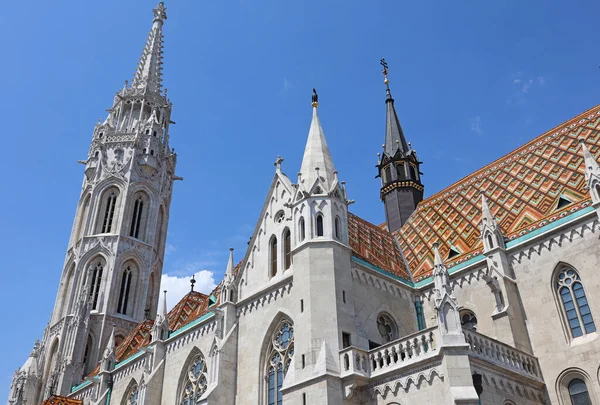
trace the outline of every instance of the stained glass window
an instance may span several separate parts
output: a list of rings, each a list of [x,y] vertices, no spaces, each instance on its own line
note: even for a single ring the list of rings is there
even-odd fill
[[[127,396],[127,405],[137,405],[138,403],[139,395],[139,391],[138,386],[139,385],[135,384],[130,388],[128,395]]]
[[[580,379],[574,379],[569,383],[568,388],[571,401],[572,405],[591,405],[591,402],[587,388],[587,387],[584,381]]]
[[[294,352],[294,332],[293,325],[287,320],[283,320],[279,325],[271,339],[271,344],[268,352],[266,376],[267,386],[267,405],[282,405],[282,396],[281,389],[285,375],[290,365]]]
[[[206,391],[207,387],[207,365],[204,357],[200,352],[191,363],[187,371],[187,378],[183,388],[182,397],[180,404],[183,405],[195,405]]]

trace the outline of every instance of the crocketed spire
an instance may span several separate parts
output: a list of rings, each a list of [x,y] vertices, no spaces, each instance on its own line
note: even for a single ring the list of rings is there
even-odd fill
[[[328,192],[333,184],[335,177],[335,170],[325,137],[318,115],[318,96],[314,88],[313,90],[312,103],[313,112],[312,118],[299,176],[299,181],[303,186],[305,190],[310,191],[318,178],[324,193]]]
[[[143,90],[147,93],[153,93],[158,94],[161,92],[162,84],[163,43],[163,34],[162,29],[164,21],[167,19],[166,8],[163,2],[160,2],[157,7],[153,10],[154,16],[152,27],[145,44],[132,84],[132,88]]]

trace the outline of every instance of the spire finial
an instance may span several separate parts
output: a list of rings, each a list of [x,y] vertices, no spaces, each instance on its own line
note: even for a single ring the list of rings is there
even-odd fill
[[[195,275],[192,275],[192,277],[190,281],[191,287],[191,292],[195,291],[194,290],[194,286],[196,282],[195,277]],[[165,292],[166,294],[166,291]]]
[[[163,21],[167,19],[166,8],[163,1],[159,2],[157,6],[154,10],[153,8],[154,17],[154,21],[165,22]]]
[[[380,61],[380,63],[383,68],[382,72],[384,76],[384,83],[386,86],[386,88],[389,92],[389,88],[388,71],[388,65],[384,58],[383,57]]]
[[[277,170],[280,170],[281,168],[281,164],[285,160],[278,155],[274,164],[275,165]]]
[[[313,88],[312,91],[312,107],[317,108],[318,106],[318,95],[315,88]]]

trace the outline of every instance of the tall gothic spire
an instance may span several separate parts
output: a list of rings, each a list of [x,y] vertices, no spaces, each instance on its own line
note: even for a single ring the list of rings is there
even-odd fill
[[[394,104],[394,100],[391,95],[389,84],[387,65],[384,58],[381,63],[384,68],[383,70],[384,76],[384,82],[386,86],[386,133],[385,138],[384,151],[388,156],[393,157],[399,152],[404,156],[408,153],[410,149],[406,141]]]
[[[153,8],[154,17],[152,27],[146,41],[134,78],[132,83],[132,87],[139,90],[143,90],[148,93],[160,94],[162,86],[163,40],[163,34],[162,29],[164,21],[167,19],[166,8],[161,1],[154,10]]]
[[[324,192],[328,192],[334,183],[336,175],[334,166],[320,121],[318,115],[318,96],[315,89],[313,89],[312,103],[313,113],[307,141],[301,166],[299,177],[299,183],[301,183],[306,191],[310,191],[318,179]]]
[[[394,232],[400,229],[417,207],[418,203],[422,201],[424,188],[420,179],[420,162],[415,151],[406,140],[395,108],[389,85],[388,74],[388,64],[383,58],[380,63],[383,67],[384,82],[386,87],[386,129],[385,142],[383,146],[383,157],[380,153],[377,166],[382,185],[380,192],[380,196],[385,205],[387,227],[390,232]]]

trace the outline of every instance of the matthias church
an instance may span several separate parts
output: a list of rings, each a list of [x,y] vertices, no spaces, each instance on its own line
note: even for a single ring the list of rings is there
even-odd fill
[[[279,158],[246,252],[230,252],[225,276],[213,291],[190,291],[169,312],[160,285],[177,159],[169,134],[172,104],[162,86],[163,29],[167,16],[165,4],[158,3],[134,78],[116,93],[106,119],[95,126],[84,169],[83,182],[54,307],[48,325],[13,379],[7,405],[234,405],[376,405],[535,405],[600,405],[600,340],[595,324],[600,321],[600,163],[600,105],[583,112],[426,199],[420,161],[402,129],[384,66],[385,88],[381,101],[386,114],[384,144],[375,173],[381,183],[380,196],[387,221],[376,225],[349,212],[352,185],[340,182],[319,117],[319,94],[313,92],[306,146],[297,178],[284,175]]]

